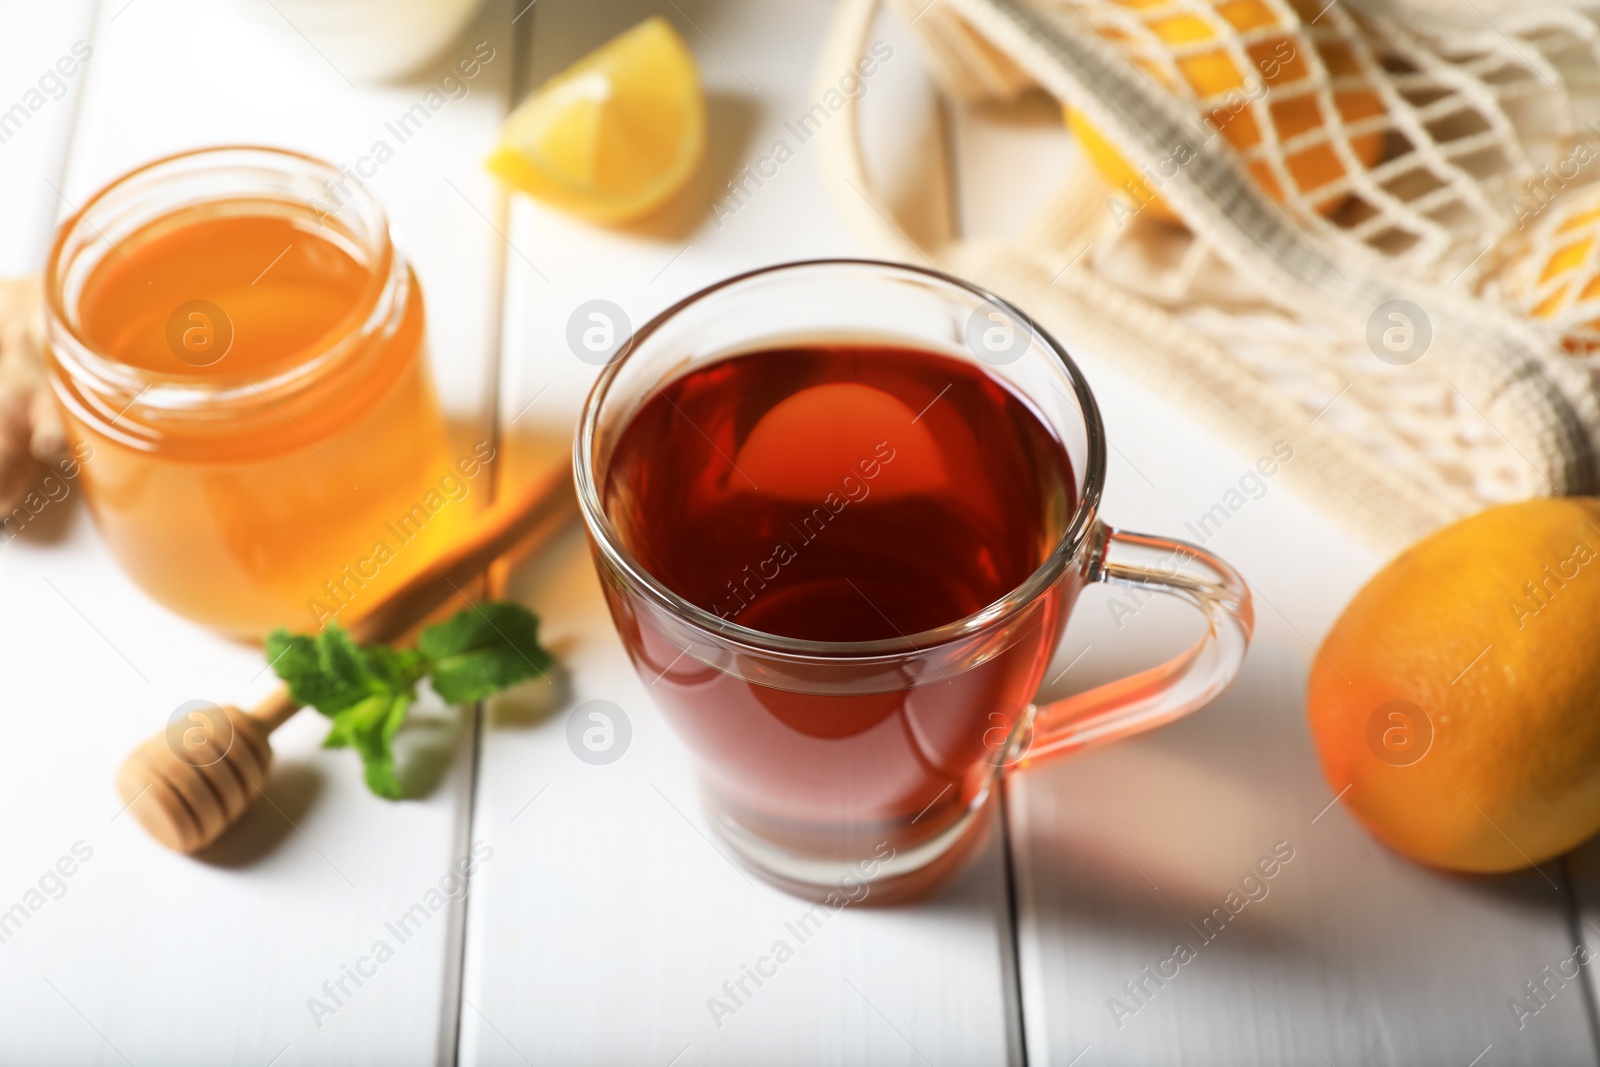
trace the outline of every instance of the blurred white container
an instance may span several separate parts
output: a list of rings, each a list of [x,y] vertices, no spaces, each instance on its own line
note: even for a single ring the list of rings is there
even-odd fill
[[[274,7],[344,75],[353,81],[396,81],[411,73],[436,56],[462,32],[484,0],[273,0]]]

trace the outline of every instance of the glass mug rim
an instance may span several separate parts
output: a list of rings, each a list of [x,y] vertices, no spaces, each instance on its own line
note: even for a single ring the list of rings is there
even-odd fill
[[[574,474],[580,508],[593,542],[608,562],[659,607],[720,638],[770,655],[807,660],[848,660],[864,663],[892,660],[968,638],[992,626],[1006,623],[1051,588],[1071,568],[1093,536],[1105,480],[1106,442],[1099,411],[1087,381],[1063,345],[1014,304],[985,289],[938,270],[864,257],[826,257],[782,262],[733,275],[698,290],[658,313],[627,340],[623,352],[604,367],[585,399],[574,442]],[[864,641],[824,641],[792,638],[767,633],[724,619],[676,594],[641,565],[621,542],[603,504],[593,461],[599,436],[601,411],[620,371],[644,341],[673,318],[716,293],[743,282],[777,273],[838,266],[867,267],[942,285],[993,304],[1027,326],[1068,377],[1084,426],[1086,456],[1079,499],[1053,550],[1029,576],[1003,596],[972,613],[942,626],[899,637]]]

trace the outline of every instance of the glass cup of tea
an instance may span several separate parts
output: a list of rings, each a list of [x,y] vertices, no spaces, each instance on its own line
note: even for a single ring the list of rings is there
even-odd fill
[[[1098,516],[1107,447],[1097,407],[1083,376],[1061,345],[1005,300],[949,276],[902,265],[858,259],[785,263],[728,279],[679,302],[638,331],[601,373],[581,416],[575,448],[576,485],[608,607],[637,672],[693,756],[710,822],[739,860],[782,888],[810,898],[894,899],[938,885],[981,836],[984,809],[1005,772],[1161,725],[1205,705],[1237,674],[1254,624],[1248,587],[1233,569],[1196,545],[1109,528]],[[1144,672],[1041,706],[1034,699],[1080,589],[1094,581],[1168,594],[1199,608],[1208,630],[1186,653]]]

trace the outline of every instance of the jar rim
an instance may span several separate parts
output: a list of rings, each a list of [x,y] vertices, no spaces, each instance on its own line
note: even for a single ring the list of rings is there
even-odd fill
[[[312,155],[273,146],[237,144],[204,147],[170,154],[135,167],[107,183],[59,225],[44,272],[46,335],[51,354],[76,384],[89,386],[118,423],[136,404],[141,414],[159,418],[205,417],[224,407],[235,412],[240,405],[272,404],[305,390],[362,350],[367,339],[394,328],[408,303],[409,277],[382,208],[356,177]],[[303,351],[303,358],[265,373],[222,377],[148,370],[117,359],[85,336],[66,286],[76,257],[103,241],[117,256],[123,254],[94,218],[96,210],[111,212],[101,223],[135,216],[140,227],[192,210],[195,206],[241,199],[276,201],[299,207],[322,228],[330,218],[350,211],[338,234],[365,254],[370,277],[350,311]],[[192,196],[170,205],[140,203],[139,193],[155,194],[168,185],[215,180],[231,171],[284,183],[277,195],[266,189],[219,185],[214,193]],[[320,212],[313,200],[291,196],[292,187],[329,189],[353,179],[356,187],[340,196],[328,195],[337,205]],[[117,205],[118,197],[134,197],[133,202]]]

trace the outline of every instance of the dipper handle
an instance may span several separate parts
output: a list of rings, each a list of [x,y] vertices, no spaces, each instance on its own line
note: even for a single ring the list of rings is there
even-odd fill
[[[177,851],[191,854],[214,842],[245,813],[265,782],[271,765],[270,733],[299,710],[282,687],[248,712],[229,705],[212,714],[196,712],[141,743],[123,762],[115,781],[125,805],[159,842]],[[524,551],[535,551],[547,544],[576,513],[576,501],[564,464],[514,499],[490,507],[467,537],[405,583],[350,626],[353,637],[362,643],[395,641],[434,612],[497,559],[520,545]]]

